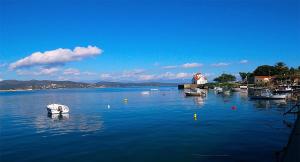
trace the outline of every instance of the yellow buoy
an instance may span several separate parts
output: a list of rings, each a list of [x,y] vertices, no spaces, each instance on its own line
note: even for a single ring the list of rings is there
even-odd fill
[[[194,113],[194,120],[197,120],[197,115],[198,114]]]

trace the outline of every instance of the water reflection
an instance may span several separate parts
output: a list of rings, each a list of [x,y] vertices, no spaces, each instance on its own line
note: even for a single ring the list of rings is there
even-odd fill
[[[52,114],[48,113],[48,117],[54,120],[65,120],[69,119],[69,114]]]
[[[255,107],[258,108],[270,108],[275,106],[276,107],[285,107],[287,104],[286,100],[254,100],[253,102]]]
[[[206,97],[198,96],[199,97],[194,97],[194,103],[200,106],[202,106],[206,103],[205,102]]]
[[[247,91],[242,92],[242,91],[239,93],[242,100],[248,100],[248,95]]]
[[[54,135],[66,134],[74,132],[83,132],[88,134],[89,133],[95,132],[101,130],[103,126],[103,121],[101,117],[102,116],[93,116],[79,115],[73,114],[71,118],[69,114],[47,114],[49,115],[40,116],[35,119],[34,123],[37,130],[37,133],[41,133],[46,132],[51,134]]]

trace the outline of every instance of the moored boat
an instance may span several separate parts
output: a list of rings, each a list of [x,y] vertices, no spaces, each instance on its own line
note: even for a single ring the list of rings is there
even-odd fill
[[[206,96],[206,92],[203,90],[199,89],[195,89],[195,90],[186,91],[184,92],[186,96]]]
[[[269,100],[273,99],[277,100],[275,99],[286,99],[286,95],[279,94],[275,94],[271,93],[272,92],[268,89],[264,89],[262,90],[258,91],[260,92],[255,92],[254,95],[250,96],[251,99],[265,99]]]
[[[69,111],[69,107],[65,105],[57,104],[49,104],[51,105],[47,105],[47,110],[49,114],[57,114],[68,113]]]

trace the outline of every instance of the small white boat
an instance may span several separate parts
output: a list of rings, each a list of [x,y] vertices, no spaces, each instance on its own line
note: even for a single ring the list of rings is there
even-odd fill
[[[279,88],[275,90],[275,92],[280,93],[288,93],[293,91],[293,89],[289,86],[284,87],[286,86],[280,86]]]
[[[198,89],[189,90],[191,91],[186,91],[184,92],[186,96],[206,96],[206,91],[202,89],[196,88]]]
[[[248,90],[248,86],[246,85],[242,86],[240,86],[240,89],[243,90]]]
[[[218,93],[223,93],[223,88],[219,87],[215,87],[214,90]]]
[[[149,90],[153,91],[158,91],[160,89],[153,88]]]
[[[268,89],[265,89],[261,90],[262,91],[256,93],[252,96],[249,98],[254,99],[268,99],[266,100],[275,99],[286,99],[286,95],[272,94],[270,90]]]
[[[65,105],[57,104],[49,104],[51,105],[47,105],[47,109],[48,113],[53,114],[59,114],[68,113],[69,111],[69,107]]]

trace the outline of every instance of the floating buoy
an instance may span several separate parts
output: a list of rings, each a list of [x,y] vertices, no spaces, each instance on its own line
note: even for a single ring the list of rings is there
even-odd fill
[[[110,109],[110,105],[108,103],[107,108]]]
[[[197,115],[198,114],[194,113],[194,120],[197,120]]]
[[[125,97],[124,102],[127,103],[128,101],[127,97],[126,99]]]
[[[238,108],[236,106],[232,106],[231,108],[232,110],[236,110]]]

